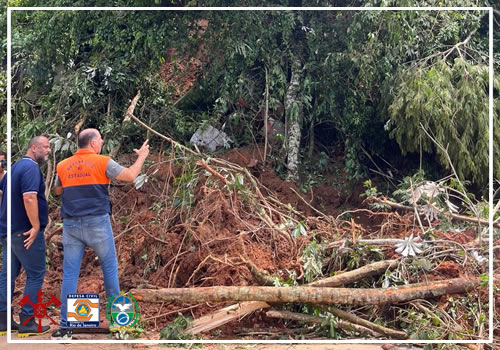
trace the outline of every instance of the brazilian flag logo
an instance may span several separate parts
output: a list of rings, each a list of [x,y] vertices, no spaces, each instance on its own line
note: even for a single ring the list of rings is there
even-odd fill
[[[123,293],[109,301],[106,309],[106,313],[110,322],[110,327],[119,327],[117,328],[125,327],[129,328],[135,325],[139,318],[139,308],[137,302],[134,297],[130,294],[125,294]]]

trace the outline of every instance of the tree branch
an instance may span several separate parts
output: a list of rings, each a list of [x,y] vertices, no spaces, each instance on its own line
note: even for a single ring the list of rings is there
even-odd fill
[[[328,318],[324,317],[314,316],[306,314],[297,313],[286,311],[270,310],[266,312],[266,316],[272,318],[285,319],[303,322],[317,324],[321,324],[325,322],[328,322]],[[355,331],[360,333],[364,333],[376,338],[381,336],[381,334],[370,329],[347,321],[341,320],[336,321],[336,327],[348,331]]]
[[[489,225],[489,221],[485,219],[478,218],[462,215],[450,213],[446,215],[448,215],[452,218],[458,220],[470,222],[478,224]],[[369,199],[375,201],[385,204],[397,209],[402,209],[410,211],[413,211],[413,208],[408,206],[393,202],[386,199],[382,199],[374,197],[370,197]],[[492,227],[500,228],[500,222],[494,222]]]
[[[307,286],[322,287],[336,287],[350,283],[358,281],[366,277],[377,275],[384,272],[388,269],[394,269],[398,264],[398,260],[384,260],[369,264],[357,269],[339,274],[334,276],[316,281],[309,284]]]

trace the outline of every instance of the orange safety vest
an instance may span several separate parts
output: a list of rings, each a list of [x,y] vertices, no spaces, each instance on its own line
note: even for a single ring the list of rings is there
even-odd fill
[[[93,215],[111,214],[111,205],[109,200],[108,187],[110,180],[105,174],[107,165],[111,157],[100,155],[89,149],[79,149],[74,155],[58,163],[57,168],[57,173],[63,188],[61,214],[63,218]]]

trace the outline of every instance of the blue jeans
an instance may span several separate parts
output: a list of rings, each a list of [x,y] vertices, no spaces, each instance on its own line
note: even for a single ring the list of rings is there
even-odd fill
[[[105,291],[107,299],[120,295],[120,290],[118,276],[118,267],[113,234],[110,222],[109,214],[103,215],[92,215],[77,217],[65,218],[63,224],[63,235],[62,240],[64,252],[63,269],[63,280],[61,288],[61,300],[62,304],[61,309],[60,326],[67,329],[67,295],[77,293],[77,285],[80,272],[81,262],[85,249],[88,246],[94,250],[99,260],[103,274]],[[99,291],[91,291],[96,293]]]
[[[36,305],[38,297],[37,293],[42,287],[46,268],[45,265],[45,239],[43,230],[41,230],[31,246],[27,251],[24,246],[24,240],[27,238],[21,233],[12,233],[11,240],[11,296],[13,297],[15,282],[20,273],[22,267],[24,268],[27,277],[23,296],[30,295],[29,298],[32,303]],[[2,237],[1,241],[3,249],[2,266],[2,270],[0,274],[0,312],[7,312],[7,239]],[[21,309],[21,314],[31,316],[34,312],[33,306],[28,303]]]

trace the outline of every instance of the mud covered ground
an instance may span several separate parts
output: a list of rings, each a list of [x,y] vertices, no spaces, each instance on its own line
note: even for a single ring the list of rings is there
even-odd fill
[[[148,288],[234,286],[260,285],[245,261],[249,262],[284,282],[294,275],[299,284],[305,283],[302,252],[313,240],[326,246],[341,239],[355,242],[360,239],[389,238],[403,238],[412,233],[421,234],[411,213],[393,211],[382,215],[371,211],[360,196],[364,190],[362,184],[349,181],[343,171],[343,159],[339,157],[329,165],[330,171],[320,183],[304,192],[296,186],[280,178],[270,164],[262,164],[262,148],[249,147],[230,151],[218,157],[247,169],[261,183],[259,187],[263,198],[270,196],[290,208],[287,212],[284,205],[263,207],[275,225],[280,225],[284,216],[302,217],[307,233],[290,240],[267,227],[255,206],[257,196],[250,187],[226,191],[215,177],[195,163],[165,152],[151,154],[145,168],[149,179],[138,191],[133,184],[113,183],[109,189],[113,207],[112,223],[119,264],[119,277],[122,290],[127,291],[133,288]],[[298,322],[267,318],[264,311],[258,311],[202,335],[204,339],[291,339],[301,333],[305,326]],[[195,318],[208,314],[230,304],[185,304],[180,301],[175,303],[139,303],[146,339],[158,339],[158,333],[179,315]],[[45,278],[44,293],[59,296],[62,274],[63,251],[61,242],[62,222],[58,211],[59,199],[51,199],[51,221],[46,232],[48,270]],[[409,283],[471,276],[483,272],[484,267],[446,257],[435,260],[433,268],[424,275],[408,275]],[[84,255],[77,293],[99,293],[101,300],[101,319],[105,320],[105,295],[100,265],[94,253],[89,250]],[[435,232],[437,238],[466,245],[478,238],[473,228],[459,232]],[[324,252],[331,259],[324,264],[325,274],[349,268],[333,246]],[[378,249],[379,259],[391,259],[400,257],[391,246],[382,246]],[[311,328],[304,339],[326,339],[326,333]],[[479,288],[473,296],[487,304],[487,288]],[[448,295],[432,302],[445,309],[449,306]],[[15,301],[20,299],[24,283],[22,277],[15,290]],[[360,255],[358,264],[362,266],[374,257]],[[133,156],[119,158],[120,163],[127,165],[132,164]],[[394,309],[377,310],[384,317],[390,317]],[[228,179],[232,178],[218,167],[212,166]],[[58,317],[58,310],[49,310],[53,317]],[[294,227],[284,227],[290,233]],[[372,285],[380,283],[373,279]],[[272,212],[278,208],[280,213]]]

